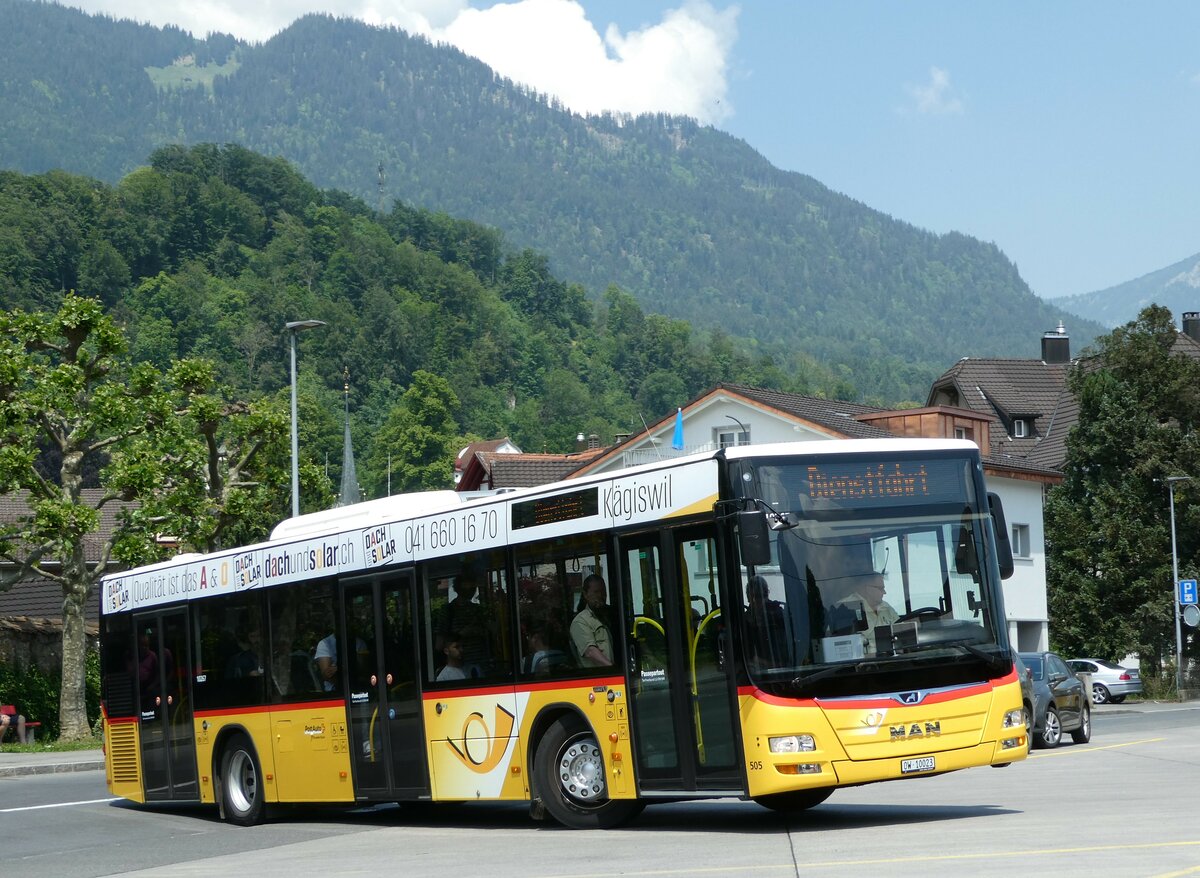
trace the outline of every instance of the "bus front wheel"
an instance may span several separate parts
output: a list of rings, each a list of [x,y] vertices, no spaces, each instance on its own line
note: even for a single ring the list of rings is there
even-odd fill
[[[559,823],[571,828],[614,828],[635,817],[642,810],[643,804],[635,800],[613,800],[608,797],[603,754],[593,733],[581,720],[559,719],[550,726],[538,744],[535,756],[535,774],[537,790],[547,810]]]
[[[796,812],[806,810],[819,805],[829,798],[833,791],[833,787],[819,788],[793,791],[761,796],[753,800],[761,806],[780,812]]]
[[[246,736],[239,734],[230,739],[222,754],[220,775],[222,804],[225,820],[243,826],[251,826],[262,822],[265,815],[264,791],[261,782],[261,770],[252,745]]]

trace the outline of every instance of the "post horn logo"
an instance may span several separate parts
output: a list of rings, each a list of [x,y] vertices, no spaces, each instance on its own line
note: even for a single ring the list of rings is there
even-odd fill
[[[463,765],[475,773],[487,774],[497,767],[506,752],[515,722],[515,716],[498,703],[495,707],[495,729],[490,731],[482,712],[474,711],[465,718],[460,735],[457,739],[447,738],[446,742]],[[475,734],[471,734],[473,727],[477,727]]]

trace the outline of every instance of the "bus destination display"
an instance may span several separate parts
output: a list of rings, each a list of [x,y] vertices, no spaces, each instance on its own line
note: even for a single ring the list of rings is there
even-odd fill
[[[832,503],[838,506],[875,506],[908,501],[961,502],[967,497],[963,462],[959,460],[927,460],[897,460],[885,462],[841,463],[814,463],[803,466],[799,495],[802,502]]]
[[[585,518],[597,515],[599,510],[598,489],[590,488],[578,491],[513,503],[511,509],[512,528],[513,530]]]

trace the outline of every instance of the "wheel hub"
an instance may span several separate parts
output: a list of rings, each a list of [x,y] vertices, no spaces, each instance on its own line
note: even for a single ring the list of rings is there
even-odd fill
[[[605,783],[602,756],[595,742],[590,740],[572,742],[563,750],[559,763],[559,776],[562,786],[566,793],[577,800],[591,802],[603,798],[605,794]]]

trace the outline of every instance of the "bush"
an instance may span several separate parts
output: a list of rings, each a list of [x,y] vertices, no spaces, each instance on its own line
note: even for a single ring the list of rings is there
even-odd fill
[[[26,668],[18,664],[0,663],[0,703],[14,704],[18,712],[30,720],[41,722],[39,738],[54,739],[59,736],[59,699],[61,687],[61,676],[48,676],[34,666]],[[100,715],[100,678],[98,654],[93,650],[88,650],[85,683],[85,701],[89,724],[94,727]]]

